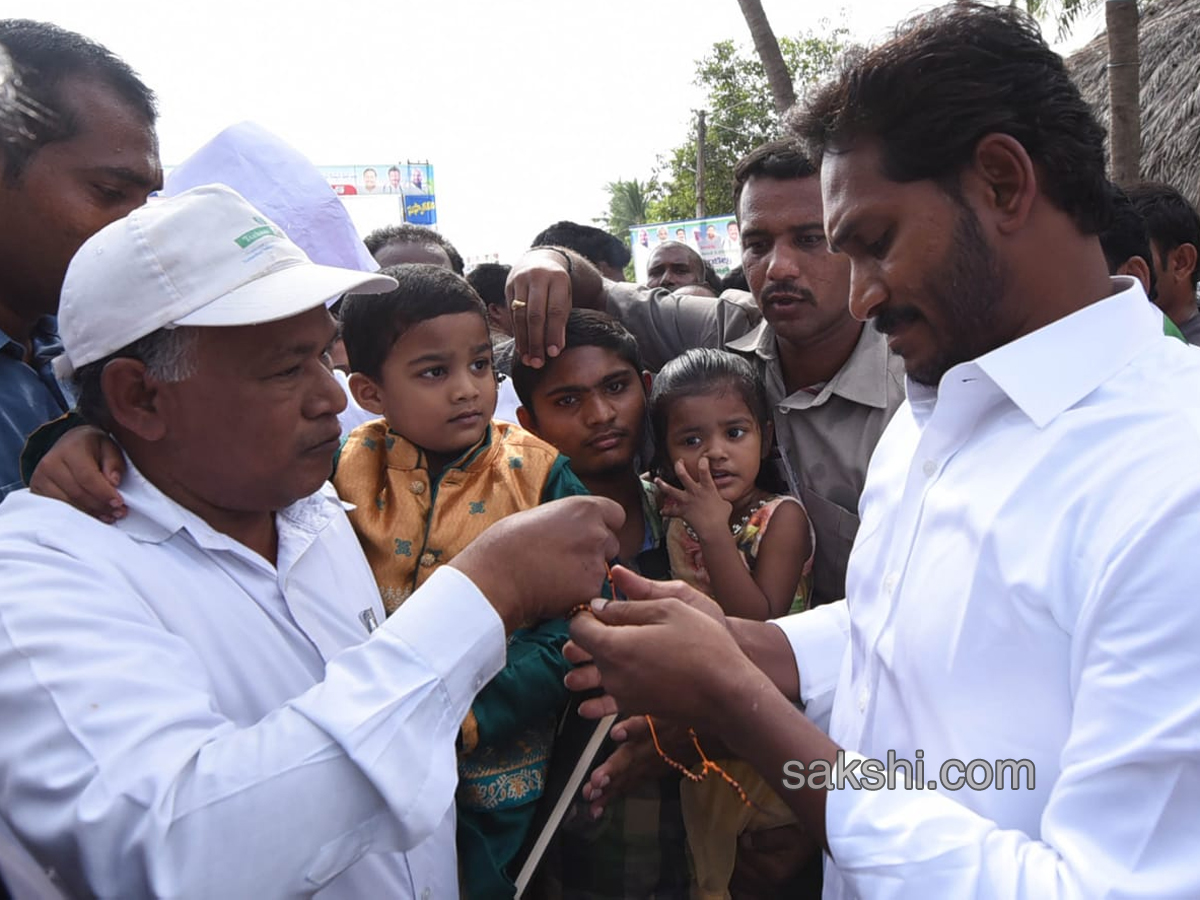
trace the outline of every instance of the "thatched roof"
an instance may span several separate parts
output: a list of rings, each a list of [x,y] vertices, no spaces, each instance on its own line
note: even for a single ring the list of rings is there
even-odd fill
[[[1200,208],[1200,51],[1200,0],[1152,0],[1143,4],[1139,33],[1141,119],[1142,133],[1141,172],[1143,179],[1167,182],[1182,191],[1194,205]],[[1107,129],[1109,120],[1106,35],[1102,34],[1068,59],[1067,64],[1082,93]]]

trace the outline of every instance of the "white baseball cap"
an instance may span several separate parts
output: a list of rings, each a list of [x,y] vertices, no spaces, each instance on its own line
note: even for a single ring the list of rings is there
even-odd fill
[[[103,358],[161,328],[180,326],[239,326],[275,321],[321,306],[347,292],[379,293],[395,289],[398,282],[386,276],[316,264],[276,226],[231,188],[212,183],[169,197],[155,197],[123,218],[103,228],[82,245],[69,264],[61,294],[58,322],[65,353],[55,360],[55,374],[64,379],[83,366]]]

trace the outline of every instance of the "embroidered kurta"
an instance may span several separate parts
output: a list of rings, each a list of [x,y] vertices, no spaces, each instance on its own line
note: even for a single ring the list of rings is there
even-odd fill
[[[339,454],[334,482],[342,499],[357,505],[349,514],[376,579],[389,615],[437,570],[492,524],[506,516],[562,497],[588,493],[553,446],[514,425],[494,420],[483,439],[432,477],[423,450],[392,430],[380,419],[356,427]],[[465,898],[512,896],[512,882],[507,867],[520,848],[543,789],[557,719],[566,705],[567,693],[562,679],[569,667],[560,653],[568,635],[565,620],[552,620],[518,630],[510,637],[505,668],[479,693],[464,722],[459,738],[458,843],[462,893]]]
[[[388,614],[394,611],[436,568],[450,560],[495,521],[553,499],[587,493],[555,447],[516,426],[494,421],[480,443],[470,448],[435,477],[430,477],[424,452],[378,419],[355,428],[340,452],[333,481],[341,498],[358,507],[349,514],[376,578]]]

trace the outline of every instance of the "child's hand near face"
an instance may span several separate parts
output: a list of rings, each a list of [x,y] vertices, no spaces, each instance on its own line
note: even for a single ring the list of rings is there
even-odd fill
[[[93,426],[72,428],[60,438],[39,462],[30,480],[30,492],[65,502],[90,515],[110,524],[124,516],[127,511],[118,489],[125,469],[123,456],[117,444],[102,430]]]
[[[704,543],[719,535],[727,535],[729,531],[729,521],[733,508],[731,503],[721,497],[711,474],[711,469],[707,457],[701,457],[698,462],[698,478],[692,479],[683,460],[676,460],[674,470],[682,488],[677,488],[657,478],[656,483],[664,498],[661,511],[664,516],[682,518],[696,534],[697,539]]]

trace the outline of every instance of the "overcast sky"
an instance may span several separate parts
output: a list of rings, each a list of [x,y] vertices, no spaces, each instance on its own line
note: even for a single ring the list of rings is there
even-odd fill
[[[435,166],[439,227],[464,255],[498,253],[509,263],[545,225],[563,218],[589,223],[606,209],[605,183],[616,178],[649,178],[657,156],[682,141],[701,97],[693,82],[693,64],[716,41],[731,38],[749,48],[750,37],[736,0],[438,0],[420,4],[402,0],[345,0],[341,2],[209,0],[188,4],[141,0],[5,0],[0,15],[48,20],[96,39],[127,60],[160,97],[159,133],[164,164],[178,163],[226,126],[249,118],[278,134],[319,165],[366,164],[397,160],[428,160]],[[784,0],[763,0],[777,36],[821,27],[821,18],[844,21],[858,40],[878,38],[909,12],[932,5],[911,0],[860,0],[849,9]]]

